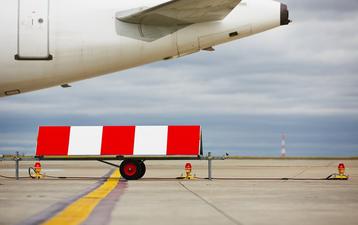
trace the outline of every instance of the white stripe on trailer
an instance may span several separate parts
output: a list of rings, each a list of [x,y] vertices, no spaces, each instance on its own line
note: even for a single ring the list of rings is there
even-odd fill
[[[134,151],[133,155],[166,155],[167,149],[168,126],[136,126],[135,131]]]
[[[101,153],[101,149],[102,135],[103,127],[101,126],[88,126],[84,127],[78,126],[72,126],[70,132],[70,138],[69,142],[68,155],[100,155]]]

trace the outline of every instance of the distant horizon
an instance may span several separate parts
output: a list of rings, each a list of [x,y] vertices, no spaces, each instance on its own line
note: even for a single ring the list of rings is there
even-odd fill
[[[207,153],[209,151],[217,155],[221,155],[227,152],[231,155],[254,156],[280,156],[281,150],[281,134],[285,132],[286,138],[286,152],[287,156],[358,156],[358,118],[352,117],[330,116],[290,116],[244,115],[228,115],[180,116],[147,116],[119,115],[120,121],[115,116],[107,117],[96,115],[84,117],[80,116],[62,117],[53,117],[31,116],[19,118],[13,114],[0,118],[0,124],[5,125],[0,127],[0,131],[11,134],[11,136],[7,135],[0,136],[0,153],[5,154],[14,153],[18,151],[28,154],[34,154],[36,148],[37,130],[39,125],[84,126],[125,125],[133,124],[146,125],[187,125],[194,124],[202,126],[203,150]],[[12,138],[5,138],[8,136]]]
[[[285,157],[281,157],[279,152],[272,151],[271,150],[269,154],[260,154],[262,153],[256,154],[252,154],[248,153],[251,151],[215,151],[213,150],[209,151],[205,151],[204,149],[204,153],[203,156],[206,156],[210,151],[213,156],[225,156],[227,152],[229,157],[269,157],[283,158],[288,157],[286,158],[293,157],[328,157],[332,158],[337,157],[337,158],[342,157],[358,157],[358,155],[357,151],[343,152],[343,155],[341,151],[340,150],[340,154],[335,153],[333,153],[337,151],[332,152],[332,154],[327,154],[326,152],[318,151],[319,153],[315,151],[310,150],[311,154],[297,154],[297,152],[293,154],[286,154],[286,156]],[[33,151],[23,151],[19,151],[20,156],[21,155],[30,156],[35,156],[35,150]],[[0,155],[14,155],[16,154],[16,150],[14,151],[0,151]]]

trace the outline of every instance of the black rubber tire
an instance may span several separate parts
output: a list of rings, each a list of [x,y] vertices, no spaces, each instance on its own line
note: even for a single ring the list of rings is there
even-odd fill
[[[140,161],[141,170],[140,168],[141,173],[139,174],[139,178],[137,179],[140,179],[144,176],[146,171],[146,167],[144,163],[144,161]]]
[[[144,172],[142,172],[142,167],[140,163],[142,161],[130,159],[125,159],[127,160],[123,160],[120,166],[120,172],[121,176],[127,180],[136,180],[140,179],[140,175]],[[135,171],[133,173],[129,173],[127,169],[125,168],[129,166],[130,165],[135,167]],[[144,175],[143,173],[142,177]]]

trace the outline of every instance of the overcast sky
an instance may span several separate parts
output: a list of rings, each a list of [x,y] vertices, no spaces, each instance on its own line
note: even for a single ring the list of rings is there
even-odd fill
[[[203,126],[204,150],[220,154],[226,152],[237,155],[280,155],[280,136],[282,132],[286,133],[288,155],[358,155],[358,0],[285,0],[290,10],[292,24],[217,47],[215,52],[202,52],[175,60],[155,63],[114,74],[72,84],[73,88],[63,89],[58,87],[7,98],[0,98],[0,153],[11,153],[17,151],[34,154],[38,125],[126,125],[199,124]]]

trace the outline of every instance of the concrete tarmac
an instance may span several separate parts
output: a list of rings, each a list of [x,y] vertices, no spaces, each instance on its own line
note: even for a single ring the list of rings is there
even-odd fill
[[[146,161],[147,173],[143,179],[136,181],[120,181],[123,185],[118,186],[117,197],[106,201],[106,214],[96,208],[84,224],[95,224],[96,217],[107,214],[108,220],[102,220],[101,224],[123,224],[127,225],[142,224],[169,224],[173,225],[180,224],[276,224],[288,225],[303,224],[342,225],[347,224],[358,224],[358,160],[343,160],[350,178],[348,181],[339,181],[319,180],[337,171],[337,166],[342,160],[262,160],[261,159],[213,161],[213,181],[206,180],[207,174],[207,161],[192,161],[193,171],[199,179],[187,181],[174,179],[184,172],[185,161]],[[108,173],[113,167],[95,161],[91,162],[52,162],[47,161],[42,162],[43,170],[47,175],[73,177],[64,179],[49,178],[38,180],[27,179],[27,168],[33,165],[33,162],[21,162],[20,174],[23,178],[18,181],[11,179],[0,177],[0,224],[30,224],[35,222],[34,218],[52,216],[49,212],[56,206],[69,204],[75,198],[88,191],[101,180],[101,177]],[[0,175],[7,176],[14,176],[14,162],[0,162]],[[297,180],[286,180],[281,178],[294,178]]]

